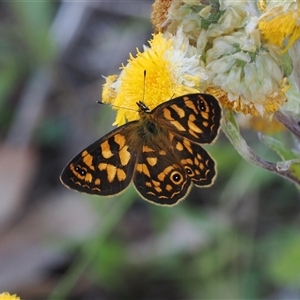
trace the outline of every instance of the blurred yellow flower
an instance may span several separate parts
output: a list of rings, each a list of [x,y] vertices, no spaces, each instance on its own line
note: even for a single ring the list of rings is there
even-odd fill
[[[252,117],[254,116],[240,114],[238,115],[237,116],[237,121],[240,127],[243,128],[250,129],[254,129],[255,131],[270,135],[278,134],[278,133],[286,131],[287,129],[285,126],[274,119],[265,118],[258,116]]]
[[[113,83],[115,82],[118,76],[119,75],[111,75],[107,77],[103,77],[106,79],[106,83],[103,86],[102,98],[107,100],[105,101],[109,103],[111,102],[117,97],[116,92],[114,88],[112,88]]]
[[[139,116],[138,109],[136,102],[143,101],[151,110],[161,103],[178,96],[199,91],[200,78],[205,81],[207,78],[204,68],[201,67],[201,63],[196,48],[189,45],[187,37],[183,34],[180,28],[175,35],[158,33],[149,41],[150,47],[145,47],[143,52],[137,51],[136,58],[131,55],[127,65],[122,67],[122,72],[118,78],[110,76],[106,78],[106,82],[103,87],[102,101],[113,105],[113,108],[118,110],[116,120],[113,125],[121,125],[128,121],[138,120]],[[144,78],[144,71],[146,74]]]
[[[300,5],[299,0],[280,1],[268,1],[267,4],[265,0],[259,2],[259,7],[265,11],[263,15],[260,18],[258,25],[258,27],[262,34],[264,39],[270,43],[277,46],[283,48],[283,52],[286,52],[293,44],[296,40],[300,38]]]
[[[4,292],[0,294],[0,300],[20,300],[20,296],[19,298],[18,296],[14,294],[15,295],[11,295],[7,292]]]

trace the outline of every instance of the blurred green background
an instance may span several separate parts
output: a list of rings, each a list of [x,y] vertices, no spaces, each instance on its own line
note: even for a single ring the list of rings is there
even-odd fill
[[[95,102],[101,99],[103,76],[119,73],[119,67],[128,60],[129,52],[135,54],[151,37],[152,29],[150,18],[152,1],[120,1],[57,2],[47,1],[32,2],[14,1],[0,3],[0,237],[0,292],[16,293],[23,299],[300,299],[300,206],[298,189],[291,183],[273,174],[250,165],[241,159],[222,132],[214,145],[206,147],[218,163],[218,176],[214,185],[207,189],[193,188],[186,200],[173,208],[158,207],[141,200],[132,187],[118,197],[102,198],[83,195],[66,189],[59,181],[60,172],[69,160],[82,149],[112,129],[114,113],[109,106],[100,106]],[[248,129],[241,132],[256,153],[268,160],[275,161],[279,159],[258,141],[257,132]],[[283,132],[283,137],[290,141],[289,133]]]

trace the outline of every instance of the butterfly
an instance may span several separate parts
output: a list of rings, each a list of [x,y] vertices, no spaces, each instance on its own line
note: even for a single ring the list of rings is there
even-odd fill
[[[140,119],[129,122],[113,130],[83,150],[70,161],[62,172],[60,179],[65,186],[80,192],[96,195],[107,196],[118,194],[126,189],[132,180],[137,191],[142,198],[156,204],[163,205],[173,205],[184,199],[188,194],[192,186],[203,187],[212,185],[216,175],[215,162],[200,144],[211,144],[217,136],[220,129],[221,109],[218,101],[213,95],[197,93],[184,95],[165,102],[151,110],[141,101],[137,102]]]

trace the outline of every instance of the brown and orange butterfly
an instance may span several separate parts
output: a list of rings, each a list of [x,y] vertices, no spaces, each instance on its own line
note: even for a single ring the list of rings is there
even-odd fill
[[[216,175],[215,162],[206,151],[199,144],[211,144],[217,136],[220,128],[221,110],[219,103],[212,95],[196,93],[198,94],[189,94],[172,99],[157,106],[152,111],[141,101],[137,103],[140,116],[139,120],[129,122],[113,130],[86,148],[71,160],[61,174],[61,181],[67,187],[83,193],[105,196],[118,194],[127,188],[131,181],[140,195],[146,200],[159,205],[174,205],[187,196],[193,184],[198,187],[211,185]]]

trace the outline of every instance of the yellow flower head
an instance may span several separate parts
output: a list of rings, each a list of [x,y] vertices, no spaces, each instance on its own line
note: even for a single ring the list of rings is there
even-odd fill
[[[279,47],[283,48],[283,52],[286,52],[292,45],[296,40],[300,38],[300,5],[299,0],[294,0],[272,1],[268,1],[268,5],[266,2],[261,0],[259,6],[264,12],[259,21],[258,26],[262,34],[264,39],[268,42]]]
[[[15,295],[11,295],[7,292],[3,292],[5,293],[1,293],[0,296],[0,300],[20,300],[20,297],[19,297],[14,294]]]
[[[116,120],[114,125],[121,125],[128,121],[138,120],[139,116],[138,110],[136,102],[143,101],[151,110],[161,103],[178,96],[189,93],[197,92],[200,82],[200,78],[205,81],[206,75],[204,70],[200,65],[200,59],[195,48],[189,45],[188,40],[183,34],[180,28],[175,35],[158,33],[149,41],[150,47],[145,47],[143,52],[137,51],[136,58],[131,55],[126,66],[122,66],[122,72],[118,78],[110,76],[106,79],[106,83],[103,87],[102,100],[104,102],[112,104],[114,108],[118,110]]]

